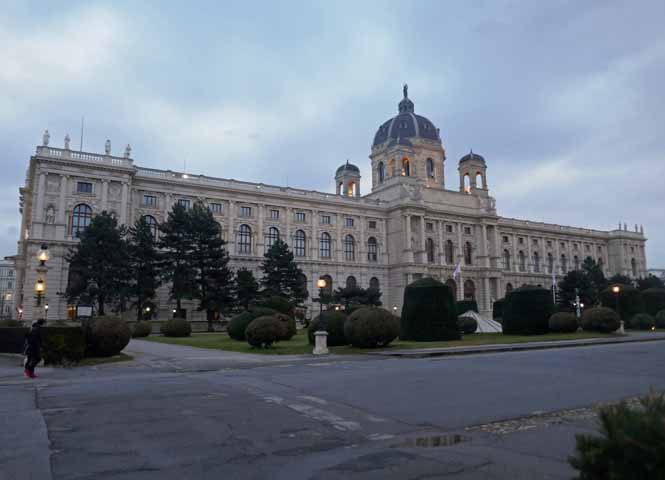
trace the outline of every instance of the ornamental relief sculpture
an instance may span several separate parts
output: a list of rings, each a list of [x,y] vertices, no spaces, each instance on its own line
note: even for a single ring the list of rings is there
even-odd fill
[[[109,199],[119,201],[121,196],[121,185],[117,182],[111,182],[109,185]]]
[[[46,187],[46,192],[49,193],[55,193],[59,192],[60,188],[60,181],[59,176],[55,175],[49,175],[47,176]]]

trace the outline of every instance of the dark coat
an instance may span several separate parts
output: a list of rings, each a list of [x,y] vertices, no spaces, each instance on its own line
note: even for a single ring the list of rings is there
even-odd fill
[[[42,336],[41,327],[38,323],[34,323],[32,327],[26,336],[25,351],[25,355],[39,356],[41,352],[42,342]]]

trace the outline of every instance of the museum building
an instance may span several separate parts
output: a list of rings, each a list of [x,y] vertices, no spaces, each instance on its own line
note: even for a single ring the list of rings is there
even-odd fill
[[[372,178],[372,192],[360,194],[360,169],[347,161],[334,172],[335,194],[136,166],[128,144],[122,156],[113,156],[108,139],[103,154],[72,150],[67,135],[62,149],[51,145],[48,130],[29,163],[25,184],[20,190],[21,231],[16,257],[15,300],[26,322],[48,314],[48,318],[65,318],[73,308],[64,297],[68,279],[68,266],[64,255],[95,215],[105,210],[115,215],[120,224],[132,225],[142,215],[158,237],[158,227],[176,202],[188,208],[198,201],[205,203],[221,226],[231,258],[230,267],[252,269],[258,277],[264,252],[279,238],[288,243],[307,279],[309,294],[308,307],[318,295],[317,280],[323,277],[331,290],[346,285],[381,288],[385,307],[400,309],[405,285],[420,277],[430,276],[452,285],[458,299],[476,299],[482,314],[491,311],[493,301],[525,283],[551,288],[553,278],[579,267],[587,256],[600,263],[607,276],[618,273],[637,278],[647,274],[644,228],[628,229],[626,224],[613,231],[601,231],[497,216],[495,199],[490,196],[486,158],[471,151],[457,162],[458,179],[445,177],[446,155],[438,127],[416,112],[405,85],[397,115],[379,125],[370,150]],[[157,301],[160,320],[170,317],[174,304],[169,301],[167,287],[161,287]],[[204,320],[205,313],[197,312],[193,303],[183,303],[191,320]]]

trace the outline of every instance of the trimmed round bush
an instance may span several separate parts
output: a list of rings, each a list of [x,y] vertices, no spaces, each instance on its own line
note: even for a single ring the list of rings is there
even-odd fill
[[[503,310],[505,299],[499,299],[494,301],[492,308],[492,318],[495,320],[502,318],[503,314]]]
[[[458,325],[460,330],[462,334],[471,334],[475,333],[478,327],[478,322],[474,318],[467,316],[459,316],[458,319]]]
[[[42,355],[44,359],[44,363],[48,365],[65,365],[77,363],[84,358],[88,349],[86,334],[82,328],[78,326],[76,327],[42,327]]]
[[[283,329],[283,333],[279,340],[283,341],[287,341],[297,334],[297,330],[296,325],[295,318],[291,316],[279,313],[278,313],[273,316],[282,322]]]
[[[348,318],[345,312],[333,310],[325,310],[322,315],[326,325],[326,331],[328,332],[327,343],[330,346],[339,346],[348,345],[348,342],[344,333],[344,326],[347,319]],[[313,345],[315,341],[314,333],[320,329],[321,329],[321,316],[316,316],[311,322],[308,328],[308,336],[309,344]]]
[[[448,286],[427,276],[413,282],[405,287],[402,313],[400,323],[400,338],[404,340],[425,341],[456,340],[462,338],[457,324],[457,311],[452,289]]]
[[[656,328],[661,329],[665,329],[665,309],[663,309],[656,314],[655,318],[655,322]]]
[[[651,330],[655,325],[655,321],[654,317],[646,313],[638,313],[631,318],[627,323],[627,327],[631,329],[640,330]]]
[[[612,309],[607,307],[597,307],[593,308],[587,309],[582,313],[581,324],[584,331],[592,331],[604,333],[608,333],[616,331],[620,326],[620,318],[616,312]]]
[[[464,300],[456,302],[456,309],[458,314],[460,315],[469,311],[473,311],[478,313],[478,306],[476,300]]]
[[[567,312],[559,312],[553,314],[549,319],[549,329],[551,332],[564,333],[571,333],[576,332],[579,326],[578,320],[575,314]]]
[[[665,289],[659,288],[650,288],[641,292],[644,304],[644,311],[650,315],[654,316],[660,311],[665,309]]]
[[[387,310],[380,308],[366,307],[357,310],[349,316],[344,325],[344,334],[349,343],[355,347],[362,348],[371,348],[384,347],[397,338],[400,332],[400,319]]]
[[[252,320],[262,316],[271,316],[278,313],[275,309],[259,306],[255,306],[239,314],[232,317],[227,327],[227,332],[232,339],[240,341],[246,340],[245,333],[247,327]]]
[[[618,305],[618,313],[621,319],[626,320],[632,318],[635,314],[644,312],[644,303],[641,292],[631,285],[619,285],[620,289]],[[599,294],[602,306],[615,309],[617,305],[616,296],[612,291],[613,284]]]
[[[543,334],[549,332],[549,319],[554,310],[551,291],[540,287],[526,286],[515,289],[506,297],[503,309],[502,325],[504,334],[528,335]]]
[[[285,327],[283,322],[275,316],[262,316],[252,320],[246,329],[245,334],[247,341],[251,346],[259,348],[264,347],[269,347],[274,343],[280,340],[285,335],[284,331]]]
[[[147,321],[138,321],[134,326],[132,334],[132,338],[139,338],[146,337],[150,335],[152,331],[152,326],[151,322]]]
[[[129,343],[131,336],[131,332],[129,326],[122,318],[113,316],[98,317],[94,320],[88,333],[88,342],[89,354],[93,356],[106,357],[119,354]]]
[[[293,304],[283,297],[277,296],[270,296],[258,304],[260,308],[268,308],[280,313],[285,314],[290,316],[294,316],[294,312],[295,308]]]
[[[164,336],[169,337],[189,337],[191,334],[191,325],[186,319],[182,318],[173,318],[162,324],[161,328],[161,332]]]

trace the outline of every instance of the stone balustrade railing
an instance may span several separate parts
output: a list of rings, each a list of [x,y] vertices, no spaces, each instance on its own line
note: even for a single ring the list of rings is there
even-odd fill
[[[37,155],[41,157],[70,160],[91,163],[127,168],[133,168],[133,160],[130,158],[121,157],[77,151],[66,149],[55,148],[47,146],[38,146],[36,152]]]

